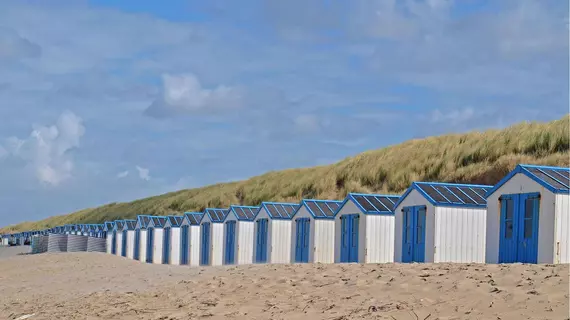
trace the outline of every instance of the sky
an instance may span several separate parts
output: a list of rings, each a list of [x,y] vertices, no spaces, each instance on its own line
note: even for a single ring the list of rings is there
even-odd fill
[[[329,164],[360,152],[396,144],[409,139],[456,132],[504,127],[525,120],[550,121],[568,113],[568,1],[555,0],[350,0],[240,0],[175,0],[171,1],[131,0],[54,0],[50,1],[0,0],[0,225],[40,219],[111,202],[127,201],[176,190],[244,179],[273,170]]]

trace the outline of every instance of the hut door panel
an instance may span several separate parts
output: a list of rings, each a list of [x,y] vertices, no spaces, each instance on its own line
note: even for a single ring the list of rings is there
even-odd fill
[[[180,241],[181,245],[180,252],[180,264],[183,265],[187,265],[188,263],[189,247],[189,226],[186,225],[181,227],[181,237]]]
[[[425,262],[425,236],[426,214],[426,208],[423,206],[416,206],[414,207],[405,207],[403,210],[403,223],[403,231],[402,262]]]
[[[500,199],[501,203],[501,219],[500,232],[499,255],[499,263],[511,263],[515,262],[528,263],[536,263],[538,254],[538,233],[539,211],[539,194],[533,193],[531,194],[520,194],[502,195]]]
[[[116,232],[117,231],[113,231],[112,236],[111,252],[112,254],[116,254],[117,245]]]
[[[170,251],[171,241],[171,229],[169,228],[165,228],[163,232],[163,256],[162,263],[165,264],[169,264],[170,262],[170,255],[171,249]]]
[[[134,243],[134,255],[133,259],[136,260],[140,260],[140,229],[136,229],[138,230],[135,230]]]
[[[300,218],[295,220],[296,226],[296,237],[295,258],[295,262],[300,263],[305,263],[309,262],[309,244],[310,222],[309,218]]]
[[[267,262],[267,254],[268,220],[266,219],[261,219],[256,222],[257,224],[256,250],[256,263],[263,263]]]
[[[235,262],[235,236],[236,222],[234,221],[230,221],[226,223],[226,240],[225,247],[226,245],[225,260],[225,264],[234,264]]]
[[[127,247],[127,233],[128,233],[125,229],[122,233],[122,241],[121,252],[121,256],[126,257]]]
[[[359,214],[352,214],[350,215],[345,215],[341,216],[341,262],[358,262],[358,249],[359,227]]]
[[[153,250],[154,234],[154,230],[153,228],[149,228],[147,231],[147,239],[146,258],[146,262],[148,263],[152,263],[153,261]]]
[[[206,223],[202,224],[202,237],[201,242],[202,246],[201,251],[201,265],[209,265],[210,257],[210,223]]]

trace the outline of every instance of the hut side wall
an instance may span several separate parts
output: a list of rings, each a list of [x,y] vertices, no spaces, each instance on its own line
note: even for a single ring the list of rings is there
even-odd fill
[[[483,263],[485,259],[486,209],[458,207],[435,207],[435,220],[434,249],[435,253],[434,262],[444,262],[467,263],[474,262]]]

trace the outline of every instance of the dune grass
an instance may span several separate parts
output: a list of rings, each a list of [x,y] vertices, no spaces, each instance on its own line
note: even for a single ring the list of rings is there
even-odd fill
[[[108,220],[134,218],[140,214],[152,214],[156,215],[179,214],[186,211],[202,211],[207,207],[226,207],[233,204],[256,205],[263,201],[275,201],[298,202],[301,198],[342,199],[350,192],[400,194],[414,181],[431,181],[486,184],[495,184],[519,163],[561,166],[569,166],[570,130],[570,115],[561,119],[547,123],[527,122],[515,125],[505,129],[447,135],[407,141],[400,144],[362,153],[331,165],[269,172],[243,181],[211,185],[200,188],[179,191],[125,203],[112,203],[100,207],[85,209],[71,214],[52,217],[36,222],[26,222],[0,229],[0,233],[29,230],[36,230],[71,223],[99,223]]]

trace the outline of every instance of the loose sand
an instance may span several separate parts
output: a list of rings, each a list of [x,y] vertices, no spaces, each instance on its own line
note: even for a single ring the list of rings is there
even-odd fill
[[[195,268],[146,264],[102,253],[64,253],[18,256],[0,259],[0,318],[7,319],[41,319],[306,319],[567,319],[569,311],[569,265],[455,265],[451,264],[315,265],[255,265],[247,266]]]

